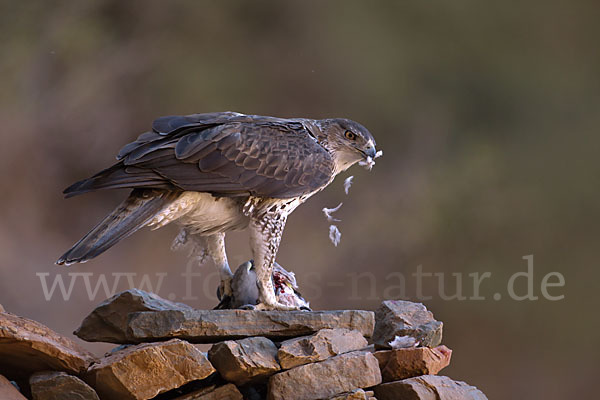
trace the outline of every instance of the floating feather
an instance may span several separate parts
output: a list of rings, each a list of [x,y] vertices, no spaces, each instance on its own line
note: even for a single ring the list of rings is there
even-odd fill
[[[341,207],[343,204],[344,203],[340,203],[337,207],[333,208],[323,208],[322,210],[326,217],[329,223],[330,222],[340,222],[341,220],[334,218],[331,214],[338,211]]]

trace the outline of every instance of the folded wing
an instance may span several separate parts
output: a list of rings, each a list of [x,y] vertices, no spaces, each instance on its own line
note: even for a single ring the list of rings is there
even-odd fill
[[[267,117],[250,116],[234,113],[212,113],[158,118],[153,124],[153,131],[140,135],[137,140],[125,146],[118,154],[118,163],[88,179],[76,183],[65,190],[67,197],[99,189],[116,188],[147,188],[209,192],[217,195],[230,196],[251,195],[265,197],[290,198],[313,192],[329,183],[333,175],[333,161],[330,154],[316,142],[305,126],[297,120],[289,120]]]

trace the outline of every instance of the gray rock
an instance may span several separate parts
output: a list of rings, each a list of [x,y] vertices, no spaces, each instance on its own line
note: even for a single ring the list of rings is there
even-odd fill
[[[309,312],[230,310],[196,310],[184,304],[171,302],[160,297],[137,289],[132,289],[115,295],[101,304],[85,318],[82,324],[74,333],[81,339],[92,342],[100,341],[118,344],[131,344],[176,338],[184,339],[194,343],[214,343],[222,341],[257,336],[266,336],[273,339],[281,340],[314,333],[325,328],[345,328],[358,331],[368,338],[372,335],[374,327],[374,313],[369,311],[353,310]]]
[[[425,375],[417,377],[382,384],[374,388],[377,399],[382,400],[394,400],[398,399],[409,400],[487,400],[487,397],[478,389],[463,382],[453,380],[445,376]]]
[[[203,353],[195,346],[184,341],[175,339],[166,342],[142,344],[125,348],[109,355],[90,367],[86,380],[89,384],[95,388],[100,397],[108,399],[133,399],[137,400],[153,398],[157,395],[179,387],[191,381],[205,379],[216,371]]]
[[[213,386],[206,388],[201,389],[173,399],[174,400],[243,400],[243,396],[236,387],[235,385],[231,384],[227,384],[216,388]]]
[[[381,376],[377,360],[372,353],[360,351],[339,355],[320,362],[302,365],[274,375],[270,378],[268,388],[268,400],[284,399],[288,400],[305,399],[325,399],[360,388],[370,387],[381,383]]]
[[[41,323],[9,313],[0,313],[0,373],[11,380],[27,379],[33,372],[49,370],[63,371],[75,374],[80,374],[86,371],[88,367],[96,358],[70,339],[55,332]]]
[[[263,337],[253,337],[234,341],[227,341],[215,344],[208,352],[208,357],[212,364],[224,379],[239,386],[251,382],[266,381],[267,378],[282,369],[277,361],[277,348],[271,340]]]
[[[265,336],[271,339],[281,340],[311,334],[326,328],[345,328],[358,331],[367,338],[372,335],[374,324],[374,312],[358,310],[326,311],[309,312],[303,311],[261,311],[239,310],[194,310],[192,311],[173,311],[141,312],[131,314],[129,318],[127,341],[140,342],[170,339],[175,337],[187,340],[194,343],[213,343],[225,340],[237,339],[256,336]]]
[[[283,342],[277,354],[280,364],[283,369],[288,369],[305,364],[324,360],[333,356],[365,348],[369,344],[359,331],[337,328],[335,329],[323,329],[311,336],[307,336],[288,340]]]
[[[33,400],[99,400],[98,396],[94,390],[82,380],[74,376],[62,372],[48,371],[34,373],[29,380]]]
[[[375,313],[375,328],[372,339],[377,349],[391,349],[390,342],[394,340],[396,336],[410,336],[415,338],[420,344],[420,346],[435,347],[441,343],[443,323],[435,320],[432,314],[423,304],[397,300],[388,300],[383,302],[379,308]]]
[[[21,394],[19,390],[6,378],[0,374],[0,399],[5,400],[27,400],[27,398]]]
[[[88,341],[97,341],[124,344],[128,343],[126,336],[128,315],[133,312],[148,311],[181,310],[193,310],[193,308],[182,303],[177,303],[166,300],[155,294],[146,292],[138,289],[131,289],[119,293],[106,300],[96,307],[83,321],[81,326],[73,333],[82,339]]]

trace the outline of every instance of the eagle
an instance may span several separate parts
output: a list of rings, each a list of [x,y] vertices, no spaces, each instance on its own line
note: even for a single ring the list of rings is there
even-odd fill
[[[210,256],[219,270],[221,294],[230,297],[232,276],[225,250],[225,236],[228,231],[248,229],[259,294],[258,310],[295,310],[299,307],[283,304],[275,297],[272,276],[275,259],[287,218],[298,206],[330,184],[338,174],[358,162],[371,162],[377,153],[373,136],[363,125],[348,119],[336,118],[318,120],[299,118],[288,119],[231,112],[220,112],[160,117],[153,122],[151,131],[146,132],[120,150],[115,164],[86,179],[76,182],[63,191],[66,198],[101,189],[132,188],[127,199],[57,260],[58,265],[68,265],[92,259],[144,226],[156,229],[175,221],[181,228],[173,247],[191,244],[198,258]]]

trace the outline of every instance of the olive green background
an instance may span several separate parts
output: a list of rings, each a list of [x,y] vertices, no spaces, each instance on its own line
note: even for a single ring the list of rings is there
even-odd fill
[[[80,274],[67,301],[57,292],[46,301],[39,274],[46,273],[49,284],[59,274],[69,286],[69,273],[88,273],[93,285],[103,273],[111,283],[115,273],[151,274],[167,274],[158,293],[201,308],[214,307],[216,283],[213,266],[194,267],[193,299],[186,298],[186,254],[169,251],[176,227],[139,232],[93,261],[65,269],[52,263],[127,194],[122,191],[99,193],[63,200],[61,189],[111,164],[118,149],[148,128],[157,116],[226,110],[287,117],[348,117],[368,126],[384,153],[371,172],[355,166],[290,217],[277,260],[295,273],[314,309],[376,308],[384,296],[419,300],[414,272],[444,273],[444,294],[439,291],[437,279],[424,278],[425,303],[445,325],[444,343],[454,350],[452,364],[442,373],[480,387],[491,399],[535,399],[590,398],[599,359],[597,310],[599,217],[600,31],[600,7],[596,1],[493,2],[473,1],[4,1],[0,2],[0,172],[0,301],[8,311],[40,321],[68,336],[90,309],[106,297],[101,290],[91,301]],[[506,290],[511,275],[527,270],[526,255],[534,255],[533,287],[538,300],[513,300]],[[328,225],[320,210],[340,203],[342,242],[336,249],[328,240]],[[232,267],[251,257],[245,234],[236,233],[228,244]],[[553,271],[564,275],[565,286],[549,288],[550,295],[565,297],[557,302],[544,299],[540,290],[543,277]],[[481,283],[480,296],[486,300],[474,300],[471,273],[492,273]],[[442,296],[456,292],[455,273],[460,275],[466,300],[445,300]],[[356,177],[348,197],[343,193],[342,182],[348,174]],[[515,281],[518,295],[528,290],[523,276]],[[91,344],[86,346],[99,354],[111,346]],[[402,275],[405,279],[405,293],[397,287]],[[128,288],[124,277],[117,290]]]

